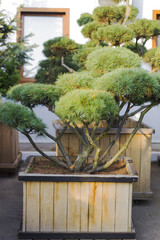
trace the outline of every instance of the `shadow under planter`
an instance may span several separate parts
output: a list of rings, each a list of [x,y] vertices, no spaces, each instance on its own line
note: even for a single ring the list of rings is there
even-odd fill
[[[138,178],[131,159],[125,158],[128,175],[65,175],[39,174],[27,173],[27,170],[19,174],[19,180],[23,181],[23,215],[22,228],[19,233],[19,238],[26,239],[45,239],[43,238],[51,239],[100,239],[135,239],[135,231],[132,225],[132,186],[133,182],[137,182]],[[31,157],[31,161],[33,161],[35,157]]]
[[[150,188],[151,168],[151,144],[152,134],[154,133],[154,129],[145,124],[141,124],[141,128],[137,132],[133,138],[127,149],[123,152],[121,156],[128,157],[132,159],[138,175],[138,182],[133,184],[133,198],[136,200],[147,200],[152,199],[153,193]],[[80,145],[80,141],[76,135],[68,128],[61,138],[62,145],[63,145],[66,151],[69,156],[77,156],[79,149]],[[114,155],[123,145],[128,138],[131,133],[136,125],[136,121],[129,119],[124,126],[119,137],[118,138],[115,144],[112,148],[109,153],[110,156],[114,156]],[[99,144],[101,147],[101,154],[103,154],[105,150],[107,145],[111,142],[118,128],[111,128],[104,137],[100,140]],[[52,123],[55,128],[57,133],[63,129],[63,126],[60,120],[57,120]],[[56,144],[56,152],[57,156],[61,156],[61,152]],[[102,122],[100,129],[98,129],[97,134],[99,134],[103,131],[104,127]],[[91,155],[93,157],[95,153],[94,151]]]
[[[19,138],[18,133],[16,130],[5,125],[0,123],[0,172],[11,172],[16,171],[17,167],[18,168],[21,158],[21,153],[19,150]]]

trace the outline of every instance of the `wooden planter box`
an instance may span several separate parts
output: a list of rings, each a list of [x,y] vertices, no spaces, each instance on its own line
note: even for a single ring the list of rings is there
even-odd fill
[[[21,158],[21,154],[19,151],[19,143],[18,132],[14,129],[12,129],[3,124],[0,123],[0,172],[11,172],[16,170],[20,162]]]
[[[152,135],[155,130],[145,124],[142,124],[141,127],[132,140],[130,144],[126,150],[122,155],[123,156],[129,157],[133,159],[133,162],[138,174],[139,179],[137,183],[134,183],[133,188],[133,198],[139,200],[144,200],[151,199],[153,194],[150,188],[151,161],[151,141]],[[67,129],[67,130],[61,139],[67,153],[71,156],[77,156],[79,150],[80,142],[78,138],[71,130]],[[125,142],[129,136],[136,124],[136,121],[129,119],[125,125],[123,129],[114,146],[109,153],[110,156],[113,156],[121,147]],[[100,140],[99,144],[102,148],[102,154],[106,148],[106,145],[113,139],[114,135],[117,130],[116,128],[112,128],[104,138]],[[55,121],[54,126],[58,132],[62,127],[60,121]],[[60,157],[61,153],[56,145],[56,155]],[[97,130],[100,134],[103,130],[103,126]],[[94,155],[94,152],[91,154]]]
[[[131,158],[126,161],[126,168],[128,172],[128,175],[64,175],[42,174],[32,174],[25,172],[19,174],[19,180],[23,180],[23,217],[22,228],[19,234],[19,238],[44,239],[83,239],[135,239],[135,231],[132,227],[131,221],[132,205],[132,183],[138,180]]]

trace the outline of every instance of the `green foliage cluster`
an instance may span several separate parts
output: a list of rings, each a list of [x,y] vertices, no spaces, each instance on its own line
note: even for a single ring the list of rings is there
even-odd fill
[[[76,43],[72,40],[66,37],[56,37],[58,38],[51,39],[47,41],[43,44],[44,48],[43,52],[47,59],[43,60],[39,63],[39,69],[35,77],[37,83],[45,83],[50,84],[55,82],[59,74],[69,72],[66,68],[61,65],[61,58],[64,57],[65,64],[71,68],[75,69],[73,70],[78,70],[79,68],[78,64],[75,63],[72,59],[74,55],[78,50],[80,47],[80,45]]]
[[[73,61],[75,62],[78,67],[79,65],[79,68],[84,70],[86,69],[86,65],[85,67],[87,59],[87,58],[90,53],[95,50],[95,47],[87,47],[85,44],[73,57]]]
[[[70,91],[77,89],[87,89],[91,88],[92,84],[94,80],[94,79],[89,73],[84,71],[85,72],[73,73],[74,74],[67,73],[59,76],[55,84],[56,88],[57,88],[57,92],[59,92],[61,96],[62,95]]]
[[[15,86],[10,89],[7,94],[8,98],[9,98],[18,102],[27,107],[32,109],[33,108],[38,105],[41,105],[46,106],[51,109],[54,108],[55,101],[58,100],[58,94],[56,93],[56,89],[54,85],[45,84],[41,84],[27,83],[26,84],[18,85]]]
[[[108,25],[117,23],[121,24],[124,20],[126,11],[126,6],[102,6],[94,9],[93,14],[93,18],[95,21],[103,23]],[[129,21],[133,21],[138,13],[138,9],[132,6],[131,5],[131,10],[130,15],[128,19]]]
[[[92,74],[97,75],[101,75],[105,73],[110,72],[118,68],[123,67],[125,68],[138,67],[140,66],[140,59],[138,55],[125,48],[119,48],[103,47],[105,48],[98,49],[92,52],[88,57],[86,64],[87,70],[91,71]]]
[[[77,124],[80,122],[84,123],[85,122],[88,124],[94,122],[98,123],[103,119],[108,119],[118,114],[118,107],[112,95],[104,91],[99,91],[95,89],[94,90],[80,89],[75,89],[77,90],[70,91],[66,94],[60,98],[60,99],[56,104],[55,108],[55,112],[64,122],[67,120],[72,123]]]
[[[103,25],[103,24],[95,22],[95,21],[87,23],[82,29],[81,32],[82,33],[84,37],[91,39],[93,38],[92,35],[93,37],[93,33],[97,31],[99,27],[102,27]]]
[[[86,13],[82,13],[80,17],[77,21],[78,25],[81,26],[82,26],[88,23],[93,21],[93,19],[92,14]]]
[[[157,36],[160,34],[160,22],[155,20],[143,19],[137,19],[136,21],[128,25],[129,28],[133,31],[134,31],[135,35],[136,43],[137,47],[137,51],[140,56],[142,56],[144,53],[144,47],[147,41],[152,38],[152,37]],[[140,52],[137,44],[140,39],[142,45],[141,50]]]
[[[156,36],[160,34],[160,24],[159,22],[155,20],[143,19],[137,19],[136,21],[128,25],[128,27],[134,31],[136,36],[135,35],[136,40],[142,39],[143,38],[147,40],[149,40],[151,37]]]
[[[67,37],[57,37],[55,38],[47,41],[42,45],[44,45],[44,49],[43,52],[45,56],[51,59],[54,59],[56,57],[61,57],[70,56],[70,55],[78,50],[79,46],[75,41],[70,39]]]
[[[144,56],[143,59],[144,61],[149,63],[152,68],[153,72],[154,71],[160,70],[160,47],[155,47],[157,48],[153,48],[147,51]]]
[[[102,77],[98,78],[94,84],[94,87],[98,89],[108,91],[115,96],[115,97],[118,102],[122,101],[127,102],[128,100],[133,104],[138,106],[150,101],[151,102],[156,100],[159,94],[159,84],[157,80],[154,75],[150,74],[144,70],[140,68],[132,68],[130,69],[120,68],[116,70],[115,70],[110,73],[104,74]]]
[[[23,133],[25,132],[30,133],[38,133],[38,135],[43,135],[43,131],[44,131],[46,127],[44,123],[43,123],[41,119],[37,118],[37,117],[32,110],[31,112],[27,107],[17,104],[8,102],[4,102],[6,103],[0,104],[0,119],[1,123],[3,123],[9,126],[10,127],[15,128]]]
[[[6,13],[5,15],[4,11],[1,10],[0,13],[0,46],[5,45],[6,41],[6,40],[10,34],[14,32],[17,29],[15,25],[16,20],[15,16],[13,19],[8,19]]]
[[[123,43],[125,43],[131,41],[134,37],[135,36],[133,31],[126,27],[121,25],[110,25],[106,27],[103,27],[99,28],[96,32],[93,33],[93,38],[100,41],[104,41],[108,43],[110,43],[111,46],[119,46]]]
[[[17,28],[15,24],[16,22],[16,16],[12,19],[8,19],[6,15],[1,10],[0,13],[0,92],[4,97],[9,87],[14,85],[17,84],[20,79],[20,68],[23,64],[27,62],[29,58],[28,53],[29,52],[36,46],[34,45],[30,46],[28,43],[28,39],[29,35],[22,39],[17,42],[9,42],[8,38],[9,38],[10,34],[16,31]]]

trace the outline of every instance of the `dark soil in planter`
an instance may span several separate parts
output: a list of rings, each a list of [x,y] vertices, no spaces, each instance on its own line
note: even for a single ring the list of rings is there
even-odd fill
[[[53,163],[49,160],[44,158],[45,157],[34,157],[34,159],[32,163],[31,164],[28,169],[28,173],[32,173],[47,174],[77,174],[77,173],[74,173],[66,169],[64,169],[57,165]],[[125,161],[121,160],[117,160],[113,165],[108,168],[108,170],[101,172],[96,173],[99,174],[111,174],[116,175],[118,174],[123,175],[127,175],[126,166]],[[89,174],[86,172],[80,172],[82,173],[78,173],[78,176],[80,174]]]

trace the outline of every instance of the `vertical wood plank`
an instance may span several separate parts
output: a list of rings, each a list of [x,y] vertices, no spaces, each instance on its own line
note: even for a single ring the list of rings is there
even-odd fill
[[[118,232],[127,232],[128,230],[128,220],[129,212],[128,214],[129,207],[129,203],[128,199],[129,193],[129,183],[117,183],[116,186],[116,205],[115,222],[115,231]]]
[[[120,134],[119,137],[119,149],[121,149],[121,147],[125,144],[126,140],[126,138],[125,134]],[[126,151],[126,150],[122,152],[124,153],[121,153],[121,156],[126,156]]]
[[[69,139],[68,137],[69,145],[69,156],[70,156],[74,157],[78,155],[79,151],[80,142],[78,136],[77,138],[76,134],[69,134]]]
[[[131,153],[130,151],[131,155],[130,156],[132,159],[138,175],[140,177],[141,159],[141,136],[140,134],[136,134],[133,138],[130,144],[131,146]],[[134,191],[137,192],[139,191],[139,181],[140,183],[139,179],[138,182],[134,183]]]
[[[141,158],[140,165],[141,163],[139,178],[139,186],[140,192],[150,192],[150,183],[151,165],[151,135],[141,135]]]
[[[129,196],[128,200],[129,198],[128,209],[128,232],[131,232],[132,224],[132,194],[133,184],[131,183],[129,183]]]
[[[81,183],[81,211],[80,209],[81,215],[80,213],[81,217],[81,232],[88,232],[88,217],[89,201],[89,183],[87,182],[83,182],[85,183]]]
[[[72,232],[76,231],[79,232],[80,232],[80,208],[81,202],[80,204],[81,188],[81,183],[77,182],[69,182],[68,185],[68,201],[67,224],[67,231]]]
[[[67,221],[67,183],[65,182],[56,182],[54,188],[54,231],[57,231],[61,232],[66,231]]]
[[[131,142],[128,147],[126,149],[126,155],[127,157],[131,157]],[[129,134],[124,134],[127,142],[128,139],[129,137]],[[132,140],[133,140],[133,139],[132,138]]]
[[[106,149],[109,144],[109,135],[108,134],[104,136],[100,141],[101,151],[100,155],[102,156]],[[109,154],[108,153],[108,155],[109,155]]]
[[[38,182],[27,182],[27,212],[26,227],[26,231],[39,231],[39,210],[40,192],[40,183]]]
[[[100,231],[101,233],[101,221],[102,215],[101,217],[102,209],[102,183],[101,183],[93,182],[95,183],[90,183],[90,187],[89,202],[89,231],[97,232]]]
[[[27,183],[25,182],[23,182],[23,218],[22,227],[22,231],[25,232],[26,230],[26,211],[27,197]]]
[[[62,137],[61,138],[61,142],[67,154],[69,153],[69,135],[67,132],[65,135],[64,133]],[[57,145],[56,143],[56,155],[58,156],[62,156],[62,154],[60,150]]]
[[[110,150],[110,156],[113,156],[118,152],[119,148],[119,137],[118,137],[114,145]],[[110,135],[110,141],[111,143],[114,137],[114,135]]]
[[[55,183],[49,182],[41,182],[41,186],[40,205],[40,230],[43,231],[53,231],[53,184]]]
[[[115,214],[115,203],[116,191],[115,193],[116,187],[116,183],[104,183],[102,184],[103,190],[102,197],[103,195],[102,202],[102,232],[114,232]]]

